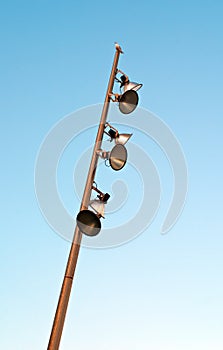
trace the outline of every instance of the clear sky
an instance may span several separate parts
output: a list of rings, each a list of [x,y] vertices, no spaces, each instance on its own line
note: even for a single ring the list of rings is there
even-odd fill
[[[0,66],[1,160],[1,287],[0,348],[6,350],[35,350],[46,349],[70,245],[50,228],[39,210],[34,187],[34,171],[37,154],[42,141],[51,128],[65,116],[83,107],[103,102],[114,53],[114,41],[119,42],[125,53],[121,58],[120,66],[130,77],[145,84],[140,92],[140,105],[160,117],[172,130],[180,142],[187,160],[189,179],[188,195],[183,213],[168,235],[160,235],[160,229],[170,201],[172,181],[170,168],[163,154],[149,141],[141,144],[150,155],[159,171],[162,187],[160,209],[149,228],[136,239],[117,248],[101,250],[82,248],[80,255],[60,349],[125,350],[223,350],[223,281],[222,276],[223,258],[222,217],[223,177],[222,154],[223,105],[222,101],[223,81],[223,21],[223,6],[221,1],[110,1],[20,1],[2,2],[0,9],[0,41],[1,45]],[[72,168],[76,158],[67,148],[65,165],[60,169],[58,184],[69,210],[76,214],[79,206],[68,171]],[[130,205],[134,209],[134,197],[130,197]]]

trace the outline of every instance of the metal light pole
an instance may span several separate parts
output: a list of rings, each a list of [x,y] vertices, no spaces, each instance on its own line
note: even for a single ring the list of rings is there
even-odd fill
[[[61,338],[68,304],[78,257],[82,238],[82,234],[78,227],[76,226],[68,260],[61,290],[55,315],[50,337],[48,346],[47,350],[58,350]],[[113,63],[102,112],[99,126],[94,148],[90,165],[83,196],[81,205],[80,210],[88,209],[88,207],[97,166],[99,156],[97,151],[100,149],[101,145],[110,102],[115,78],[116,75],[119,56],[122,52],[121,48],[117,43],[115,46],[116,50]]]

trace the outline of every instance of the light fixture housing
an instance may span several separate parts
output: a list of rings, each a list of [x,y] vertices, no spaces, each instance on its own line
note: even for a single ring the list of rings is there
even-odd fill
[[[127,75],[125,74],[123,74],[120,79],[119,81],[121,84],[120,83],[120,88],[124,87],[123,88],[124,92],[128,90],[132,90],[137,91],[141,88],[143,84],[140,84],[133,81],[129,81],[129,79]]]
[[[78,214],[76,218],[76,221],[77,225],[81,232],[88,236],[95,236],[99,234],[101,229],[101,223],[99,218],[95,213],[90,210],[81,210]]]
[[[109,163],[111,167],[113,170],[118,171],[122,169],[125,165],[127,161],[127,151],[124,145],[120,144],[116,144],[113,148],[109,154]]]
[[[122,144],[122,145],[126,144],[128,140],[129,140],[132,135],[133,134],[124,133],[120,134],[117,129],[116,129],[111,125],[108,123],[106,123],[105,126],[105,134],[106,134],[110,137],[110,141],[112,141],[114,140],[116,144]],[[108,127],[110,128],[107,132],[106,129]]]
[[[122,134],[118,134],[118,135],[115,139],[115,143],[118,144],[120,144],[125,145],[131,137],[133,134],[124,133]]]
[[[94,211],[99,218],[103,217],[104,219],[104,213],[105,205],[110,197],[111,196],[107,193],[104,193],[97,188],[97,185],[95,181],[94,183],[96,186],[94,186],[93,184],[92,189],[98,193],[97,198],[93,200],[90,200],[89,205]]]
[[[130,90],[137,91],[144,85],[139,83],[134,82],[130,82],[126,84],[125,84],[123,88],[125,93],[126,91]]]
[[[101,158],[109,161],[109,164],[113,170],[118,171],[122,169],[125,165],[127,161],[127,151],[124,145],[120,144],[116,144],[112,149],[110,152],[102,150],[101,149],[97,151],[97,153]]]
[[[122,74],[120,78],[119,77],[118,79],[116,75],[116,82],[117,80],[120,84],[120,88],[124,91],[121,95],[116,96],[116,101],[117,99],[119,103],[119,107],[120,111],[124,114],[128,114],[134,111],[138,104],[138,94],[135,92],[137,91],[142,87],[142,83],[131,82],[126,74],[120,70],[119,71],[118,69],[116,74],[120,73]]]
[[[92,186],[92,189],[96,191],[98,193],[97,198],[97,199],[89,201],[89,205],[93,210],[93,211],[88,209],[84,210],[81,210],[78,214],[76,218],[77,225],[81,232],[87,235],[88,236],[95,236],[99,233],[101,229],[101,225],[100,218],[103,217],[104,219],[104,209],[105,205],[110,197],[109,193],[104,193],[102,192],[97,188],[97,184],[94,182],[96,186]]]
[[[121,79],[121,83],[120,85],[121,89],[123,87],[124,92],[129,91],[127,90],[131,90],[138,91],[143,85],[144,84],[134,82],[130,82],[127,76],[126,75],[122,75],[120,79]]]
[[[138,104],[138,100],[139,100],[137,92],[134,90],[127,90],[124,94],[120,95],[118,100],[119,102],[119,107],[120,111],[124,114],[129,114],[133,112],[137,106]]]

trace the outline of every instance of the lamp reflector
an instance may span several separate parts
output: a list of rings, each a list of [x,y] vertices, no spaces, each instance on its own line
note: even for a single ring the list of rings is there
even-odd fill
[[[126,134],[118,134],[118,135],[115,139],[115,143],[118,144],[122,144],[122,145],[126,144],[128,140],[129,140],[132,135],[133,134],[129,134],[125,133]]]
[[[110,153],[109,158],[109,162],[112,169],[117,171],[122,169],[125,165],[127,160],[127,151],[125,147],[121,144],[118,144],[114,146]]]
[[[128,90],[120,97],[119,102],[119,107],[120,111],[124,114],[128,114],[134,111],[138,103],[138,95],[136,91],[132,90]]]
[[[129,90],[137,91],[138,90],[142,87],[143,84],[141,84],[134,82],[127,82],[129,83],[125,83],[124,86],[124,92],[128,91]]]
[[[81,232],[87,235],[88,236],[95,236],[100,233],[101,228],[101,224],[100,220],[96,214],[89,210],[83,210],[79,212],[76,218],[77,225]]]

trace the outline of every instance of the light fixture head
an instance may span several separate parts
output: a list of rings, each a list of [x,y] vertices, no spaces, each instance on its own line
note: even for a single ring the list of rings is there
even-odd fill
[[[88,236],[95,236],[100,233],[101,227],[101,223],[99,218],[95,213],[90,210],[81,210],[78,214],[76,218],[77,225],[81,232],[87,235]]]
[[[133,134],[122,133],[124,134],[118,134],[118,135],[115,139],[115,143],[118,144],[122,144],[122,145],[126,144],[132,135]]]
[[[97,188],[97,185],[95,181],[94,182],[95,185],[92,186],[92,189],[98,193],[97,198],[93,200],[90,200],[89,205],[94,211],[99,218],[103,217],[104,219],[104,211],[105,205],[110,197],[111,196],[107,193],[104,193]]]
[[[124,92],[129,91],[127,90],[132,90],[136,91],[140,89],[141,88],[143,84],[138,83],[129,81],[128,75],[127,77],[125,74],[120,77],[120,88],[124,87],[123,88]]]
[[[121,170],[125,165],[127,161],[127,151],[124,145],[120,144],[116,144],[113,148],[109,154],[109,163],[112,169],[116,171]]]
[[[112,169],[117,171],[122,169],[125,165],[127,161],[127,151],[124,145],[120,143],[117,143],[110,152],[105,151],[101,150],[101,149],[97,151],[97,153],[101,158],[109,161],[109,165],[110,165]]]
[[[144,85],[139,83],[133,82],[129,82],[123,85],[125,86],[123,87],[124,91],[125,92],[129,90],[137,91]]]
[[[132,134],[125,133],[119,134],[118,130],[113,127],[113,126],[108,123],[106,123],[104,132],[109,136],[110,136],[110,141],[112,141],[114,140],[116,144],[120,144],[124,145],[129,140],[132,135]],[[110,128],[107,132],[106,129],[108,127]]]
[[[134,90],[128,90],[122,95],[120,95],[119,100],[119,107],[120,111],[124,114],[128,114],[134,111],[138,104],[138,95],[136,91]]]

